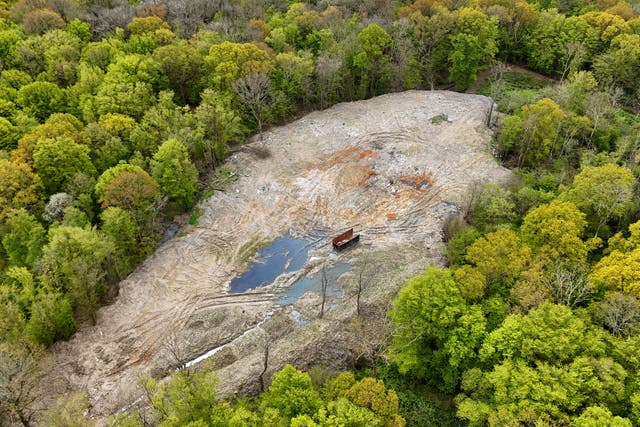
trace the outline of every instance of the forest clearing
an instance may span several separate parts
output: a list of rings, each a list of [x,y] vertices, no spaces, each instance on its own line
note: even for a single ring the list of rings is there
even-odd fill
[[[307,295],[293,306],[304,321],[294,320],[292,308],[277,309],[278,292],[301,278],[315,274],[324,264],[340,262],[355,266],[366,257],[374,258],[380,282],[385,272],[403,265],[403,272],[383,283],[372,284],[363,297],[373,299],[392,295],[408,278],[423,270],[426,265],[441,263],[442,223],[448,215],[456,213],[465,193],[476,183],[507,183],[511,172],[497,164],[487,149],[492,134],[487,125],[493,102],[487,97],[449,92],[409,91],[351,103],[343,103],[308,115],[288,125],[267,131],[227,161],[240,178],[200,204],[203,213],[196,226],[186,225],[122,282],[114,302],[99,309],[96,326],[85,325],[68,341],[54,345],[57,381],[68,390],[88,390],[92,417],[106,416],[134,402],[142,393],[139,377],[148,376],[161,377],[174,367],[219,346],[239,339],[213,358],[220,375],[219,393],[226,395],[259,392],[258,378],[262,370],[262,335],[267,331],[271,348],[268,372],[275,372],[286,363],[300,361],[303,350],[323,332],[337,341],[342,330],[334,330],[336,322],[354,315],[355,306],[348,290],[335,298],[326,317],[313,323],[319,309],[319,298]],[[228,293],[229,281],[242,272],[260,248],[284,235],[314,241],[301,269],[280,275],[273,285],[238,294]],[[333,256],[330,238],[352,227],[362,236],[358,247]],[[336,354],[317,353],[315,357],[333,358],[336,367],[345,362],[344,349],[328,345]],[[340,283],[347,286],[355,270],[341,276]],[[297,322],[303,330],[319,332],[315,337],[292,328]],[[266,158],[256,155],[261,149],[270,152]],[[315,362],[310,354],[303,360],[310,365]],[[246,333],[260,323],[261,331]]]

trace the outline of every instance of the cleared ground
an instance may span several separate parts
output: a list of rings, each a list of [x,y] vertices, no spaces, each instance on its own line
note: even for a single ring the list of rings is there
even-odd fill
[[[114,303],[100,310],[96,327],[85,327],[68,342],[56,344],[55,350],[59,375],[68,390],[88,390],[92,405],[91,414],[100,417],[116,411],[140,396],[139,378],[146,375],[163,376],[177,360],[186,361],[218,346],[232,342],[212,358],[220,370],[220,390],[226,394],[257,392],[257,377],[263,369],[262,350],[266,341],[271,345],[268,375],[288,361],[303,365],[317,362],[343,364],[353,349],[345,348],[339,325],[354,314],[353,285],[359,266],[366,257],[372,272],[364,301],[390,297],[407,277],[419,271],[430,262],[437,262],[443,219],[453,213],[469,187],[476,182],[506,182],[511,175],[491,158],[487,148],[491,133],[487,127],[492,104],[490,98],[449,92],[410,91],[357,102],[340,104],[264,134],[251,145],[269,150],[270,156],[261,160],[251,148],[235,154],[229,162],[241,178],[200,205],[205,210],[197,226],[183,229],[120,284],[120,292]],[[294,237],[308,237],[317,242],[302,270],[282,276],[271,287],[250,293],[231,295],[227,293],[229,281],[245,269],[258,248],[289,232]],[[320,302],[312,294],[302,298],[292,315],[290,308],[279,309],[274,305],[275,293],[305,275],[313,274],[324,264],[338,260],[350,263],[355,267],[340,280],[346,288],[342,298],[330,300],[330,312],[322,321],[314,320]],[[331,250],[330,238],[351,227],[362,235],[359,247],[336,257]],[[306,325],[294,327],[295,320]]]

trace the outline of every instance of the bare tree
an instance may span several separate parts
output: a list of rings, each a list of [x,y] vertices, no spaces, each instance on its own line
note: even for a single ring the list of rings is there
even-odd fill
[[[247,106],[256,121],[260,137],[262,140],[262,133],[265,109],[271,99],[271,81],[267,74],[254,72],[246,75],[240,78],[233,83],[233,89]]]
[[[174,327],[172,330],[164,339],[162,345],[163,351],[163,355],[170,368],[180,370],[185,368],[190,357],[188,349],[188,343],[191,337],[190,335],[186,339],[179,336]]]
[[[568,42],[563,45],[565,56],[565,60],[563,66],[563,71],[560,79],[561,83],[569,73],[570,70],[578,68],[583,63],[586,50],[584,41],[580,41],[576,42]]]
[[[338,92],[341,88],[342,80],[340,73],[343,65],[342,61],[339,57],[327,55],[318,56],[316,70],[318,93],[320,108],[323,109],[332,104],[338,97]]]
[[[611,99],[605,92],[594,92],[587,98],[586,109],[586,113],[593,121],[593,126],[589,138],[591,141],[594,135],[602,121],[613,114],[613,109],[611,103]]]
[[[32,349],[26,344],[21,345],[2,342],[0,346],[0,424],[4,426],[5,422],[9,425],[19,422],[25,427],[31,426],[39,404],[44,396],[44,388],[40,383],[43,377],[41,354],[40,349]]]
[[[321,307],[319,315],[319,318],[323,318],[326,300],[328,285],[328,280],[326,272],[326,269],[323,265],[321,272]]]
[[[626,336],[636,331],[640,322],[640,302],[633,296],[619,292],[616,292],[607,296],[598,306],[594,315],[594,320],[608,330],[614,335],[619,336]]]
[[[567,264],[568,263],[558,262],[552,268],[551,272],[543,278],[543,283],[550,293],[556,303],[567,305],[568,307],[573,308],[589,300],[594,295],[594,289],[590,283],[587,276],[587,272],[584,267]]]
[[[367,258],[365,257],[362,265],[359,272],[357,284],[356,305],[356,310],[359,317],[361,314],[361,297],[363,290],[365,286],[364,274],[367,266]]]
[[[372,376],[376,378],[378,364],[384,356],[386,350],[389,346],[392,338],[392,326],[391,321],[387,314],[390,307],[386,306],[378,306],[374,307],[369,307],[363,311],[362,315],[352,318],[346,329],[349,335],[351,347],[354,353],[356,360],[364,360],[372,368]]]
[[[263,368],[259,376],[260,388],[261,392],[265,392],[265,384],[264,377],[268,369],[269,359],[269,354],[270,350],[271,342],[269,334],[265,332],[265,335],[263,345]]]

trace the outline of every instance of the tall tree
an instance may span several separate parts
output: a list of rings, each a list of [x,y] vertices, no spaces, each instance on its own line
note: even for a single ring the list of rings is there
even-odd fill
[[[188,155],[187,148],[179,141],[175,139],[169,139],[163,143],[153,157],[151,168],[153,177],[158,183],[162,192],[179,205],[188,208],[193,204],[193,198],[196,190],[198,175],[197,171],[191,162]]]
[[[46,139],[38,142],[34,151],[34,167],[40,177],[41,177],[45,187],[50,194],[54,193],[60,190],[76,173],[83,172],[89,175],[95,174],[95,169],[91,161],[89,154],[90,150],[89,147],[77,143],[69,137],[58,137],[54,139]]]
[[[574,178],[571,188],[564,194],[564,198],[570,201],[587,214],[595,229],[596,238],[602,227],[612,219],[621,218],[631,210],[633,202],[633,187],[635,180],[633,174],[628,168],[610,163],[602,166],[593,167],[587,166]]]
[[[456,389],[461,375],[477,357],[477,352],[485,333],[485,320],[479,308],[466,306],[454,280],[448,270],[431,267],[421,276],[411,279],[399,293],[395,301],[391,313],[396,329],[391,350],[394,360],[398,365],[401,373],[410,373],[415,377],[426,380],[444,391],[452,391]]]
[[[106,277],[108,266],[115,249],[113,242],[94,229],[60,226],[49,231],[49,242],[43,249],[41,282],[45,285],[68,294],[77,315],[82,319],[90,319],[95,322],[95,315],[107,287]]]

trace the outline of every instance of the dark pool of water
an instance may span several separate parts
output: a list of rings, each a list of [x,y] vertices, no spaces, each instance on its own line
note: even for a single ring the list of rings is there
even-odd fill
[[[309,278],[302,278],[295,282],[280,294],[280,298],[275,303],[279,305],[284,305],[292,303],[304,294],[309,291],[321,293],[321,280],[322,274],[319,272]],[[334,296],[340,295],[340,289],[337,282],[338,277],[352,268],[351,264],[339,262],[326,269],[327,281],[327,295]]]
[[[306,261],[309,248],[310,242],[304,239],[296,239],[287,234],[287,235],[277,238],[272,244],[265,247],[258,253],[257,260],[253,262],[245,272],[231,281],[229,293],[241,293],[257,287],[269,285],[280,275],[286,272],[293,272],[298,270],[303,266]]]

